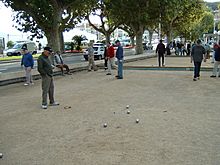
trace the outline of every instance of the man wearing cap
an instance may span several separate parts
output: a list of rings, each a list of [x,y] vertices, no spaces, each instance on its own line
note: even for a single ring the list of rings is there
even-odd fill
[[[31,85],[31,84],[33,85],[32,77],[31,70],[33,69],[34,63],[33,57],[31,53],[30,54],[27,48],[27,44],[24,44],[21,49],[21,53],[23,54],[21,62],[21,66],[23,66],[24,64],[26,79],[26,83],[23,84],[26,86]]]
[[[40,55],[37,61],[38,63],[38,71],[40,74],[42,78],[42,107],[43,109],[47,109],[47,94],[49,94],[49,98],[50,104],[48,105],[52,106],[56,106],[60,104],[56,102],[55,103],[54,96],[54,91],[53,74],[53,67],[51,63],[51,62],[48,57],[51,55],[52,51],[53,50],[49,47],[44,47],[44,52],[43,50],[42,55]]]
[[[118,79],[123,79],[123,60],[124,56],[123,53],[123,49],[121,45],[119,40],[118,40],[115,42],[117,47],[118,47],[116,52],[116,56],[118,65],[118,75],[115,77]]]

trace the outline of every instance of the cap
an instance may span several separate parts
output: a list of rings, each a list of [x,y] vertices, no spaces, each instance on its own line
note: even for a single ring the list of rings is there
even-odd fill
[[[21,48],[23,50],[29,50],[27,48],[27,44],[23,44]]]
[[[51,48],[49,47],[44,47],[44,50],[46,50],[50,52],[53,52]]]

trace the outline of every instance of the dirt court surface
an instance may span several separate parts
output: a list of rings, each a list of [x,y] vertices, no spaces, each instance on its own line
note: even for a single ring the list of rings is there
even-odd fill
[[[210,73],[202,72],[201,80],[194,82],[192,80],[192,72],[154,71],[141,71],[127,70],[125,71],[123,80],[117,80],[112,76],[106,76],[104,70],[100,70],[96,72],[78,72],[70,76],[60,77],[55,77],[55,99],[60,102],[60,106],[54,107],[49,107],[47,111],[40,108],[41,98],[41,80],[35,82],[34,86],[25,87],[22,83],[0,87],[1,92],[0,123],[0,152],[4,155],[0,162],[1,165],[220,165],[220,108],[219,104],[220,96],[220,78],[213,79],[209,78]],[[127,114],[126,105],[130,105],[129,109],[131,113]],[[103,123],[107,123],[107,128],[103,127]],[[140,122],[136,123],[137,118]]]

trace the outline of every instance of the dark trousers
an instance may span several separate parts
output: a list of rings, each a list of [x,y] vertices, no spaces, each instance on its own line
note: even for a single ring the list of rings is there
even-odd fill
[[[158,53],[158,63],[160,68],[161,66],[161,57],[162,59],[162,65],[164,65],[164,54],[162,53]]]
[[[203,62],[194,62],[194,78],[200,77],[200,73],[201,63]]]
[[[50,103],[54,103],[54,87],[53,78],[47,75],[46,76],[42,76],[42,105],[47,105],[47,96],[49,93],[49,97]]]
[[[67,74],[70,70],[68,66],[69,65],[63,64],[59,64],[55,66],[59,68],[60,68],[63,75],[63,68],[65,68],[67,72]]]
[[[106,70],[107,68],[108,62],[108,58],[104,58],[104,66]]]

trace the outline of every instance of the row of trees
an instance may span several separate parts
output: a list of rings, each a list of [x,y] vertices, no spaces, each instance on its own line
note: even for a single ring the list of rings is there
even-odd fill
[[[161,37],[166,35],[169,42],[174,37],[178,35],[188,38],[195,39],[205,32],[213,26],[213,15],[207,9],[203,0],[116,0],[45,0],[0,0],[7,6],[18,12],[13,19],[17,22],[16,28],[24,32],[32,32],[32,37],[40,38],[44,35],[47,37],[48,45],[52,47],[56,50],[63,50],[63,32],[73,29],[81,20],[86,19],[94,29],[104,34],[106,38],[106,42],[109,42],[111,33],[117,28],[121,28],[127,32],[133,41],[136,36],[136,53],[139,54],[143,52],[142,47],[142,38],[144,30],[148,30],[151,35],[158,30],[158,25],[160,22],[161,28]],[[90,17],[92,15],[99,17],[101,25],[97,26],[97,24],[92,21]]]

